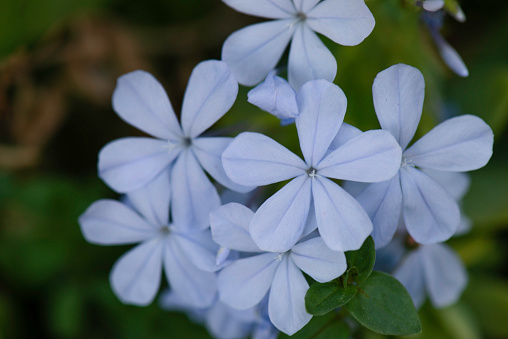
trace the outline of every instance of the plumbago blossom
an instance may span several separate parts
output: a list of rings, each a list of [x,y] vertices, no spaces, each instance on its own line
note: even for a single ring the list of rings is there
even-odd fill
[[[375,110],[382,128],[390,132],[398,141],[403,151],[400,164],[400,169],[393,178],[387,181],[367,185],[347,182],[346,189],[353,194],[372,219],[374,227],[372,235],[378,249],[393,239],[401,213],[406,229],[416,242],[423,244],[439,243],[448,239],[457,231],[460,220],[460,212],[457,202],[445,188],[420,169],[456,172],[461,172],[473,170],[483,167],[492,156],[493,133],[489,126],[480,118],[470,115],[466,115],[448,119],[437,126],[411,146],[408,146],[416,131],[422,113],[424,94],[424,80],[422,74],[416,69],[408,65],[398,64],[379,73],[374,81],[373,94]]]
[[[215,255],[219,247],[212,239],[210,230],[199,230],[193,225],[177,219],[169,222],[169,208],[170,202],[169,177],[163,172],[144,187],[126,194],[127,204],[108,199],[100,200],[92,204],[79,218],[82,232],[88,242],[103,245],[139,244],[121,257],[115,264],[110,275],[110,281],[114,292],[122,302],[142,306],[151,303],[159,289],[162,266],[172,290],[183,300],[194,307],[208,307],[213,301],[216,294],[216,271],[221,268],[215,264]]]
[[[319,231],[324,241],[332,250],[342,251],[357,250],[372,231],[372,222],[357,201],[329,178],[373,182],[383,181],[392,177],[397,171],[400,165],[401,149],[391,135],[385,131],[368,131],[350,140],[332,152],[326,152],[339,131],[346,111],[346,97],[339,87],[325,80],[317,80],[306,83],[297,93],[298,115],[295,120],[301,148],[305,161],[272,139],[261,134],[245,132],[236,137],[224,152],[222,158],[225,171],[231,179],[239,184],[260,186],[293,178],[289,183],[262,204],[253,217],[249,228],[250,234],[258,247],[265,251],[284,252],[292,248],[302,235],[311,206],[313,206]]]
[[[208,214],[220,206],[220,198],[216,189],[207,177],[203,169],[222,185],[236,191],[246,192],[252,188],[235,184],[225,175],[221,161],[221,154],[232,139],[224,137],[204,137],[200,135],[224,115],[234,103],[238,90],[238,85],[226,64],[220,61],[210,60],[198,64],[193,70],[184,96],[180,124],[177,120],[168,97],[159,82],[150,74],[142,71],[136,71],[120,77],[113,96],[113,106],[116,112],[123,120],[156,138],[136,137],[118,139],[106,145],[100,152],[98,165],[99,175],[109,186],[118,192],[130,192],[141,188],[150,182],[161,172],[166,172],[172,179],[167,188],[172,190],[173,198],[171,204],[173,218],[197,227],[208,228]]]
[[[337,66],[335,58],[322,42],[315,32],[322,34],[338,44],[352,46],[360,43],[373,31],[375,20],[363,0],[223,0],[223,2],[239,12],[275,20],[252,25],[244,28],[234,33],[226,39],[222,51],[222,59],[229,65],[240,84],[251,86],[256,84],[263,80],[270,71],[274,69],[291,40],[288,64],[288,78],[290,83],[294,88],[298,88],[306,82],[311,80],[322,79],[333,81],[337,71]]]
[[[288,335],[294,334],[310,321],[313,316],[306,312],[304,299],[309,286],[302,271],[318,282],[327,282],[343,274],[347,266],[344,253],[340,251],[333,251],[328,248],[321,237],[310,235],[302,239],[288,250],[279,252],[267,252],[260,249],[249,235],[249,226],[255,214],[245,206],[234,203],[230,203],[221,207],[211,215],[210,221],[213,238],[221,246],[243,252],[251,253],[251,255],[235,261],[220,272],[218,278],[218,288],[220,300],[224,303],[238,310],[244,310],[249,309],[260,303],[268,293],[268,315],[274,326]]]

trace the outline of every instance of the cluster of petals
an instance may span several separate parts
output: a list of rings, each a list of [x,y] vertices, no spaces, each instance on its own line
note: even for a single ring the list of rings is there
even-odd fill
[[[208,227],[208,214],[220,206],[220,199],[216,189],[207,177],[203,169],[221,184],[233,190],[246,192],[251,189],[234,183],[225,175],[221,161],[221,154],[232,139],[224,137],[204,137],[200,135],[224,115],[235,102],[238,90],[238,84],[225,63],[213,59],[198,64],[191,74],[183,101],[180,124],[177,119],[167,95],[158,81],[150,74],[143,71],[136,71],[120,77],[113,96],[113,106],[116,112],[123,120],[156,138],[140,137],[131,137],[119,139],[109,143],[100,151],[98,167],[100,177],[115,191],[123,193],[139,189],[146,185],[161,173],[170,177],[171,185],[166,188],[172,190],[172,217],[200,228]]]
[[[222,0],[229,6],[240,12],[256,16],[275,20],[252,25],[235,32],[226,39],[222,51],[222,58],[230,67],[235,76],[241,84],[251,86],[256,84],[263,80],[270,71],[274,69],[290,42],[288,66],[288,78],[290,83],[294,88],[298,88],[306,82],[311,80],[322,79],[333,81],[337,71],[337,65],[334,56],[326,47],[315,32],[320,33],[340,45],[352,46],[360,43],[373,31],[375,20],[363,0]]]
[[[171,288],[183,300],[194,307],[206,307],[212,303],[216,294],[216,271],[221,268],[215,264],[215,256],[219,247],[212,239],[210,230],[200,230],[189,224],[176,220],[169,222],[169,206],[170,202],[169,177],[162,173],[144,187],[128,193],[124,203],[115,200],[105,199],[94,202],[79,218],[82,232],[86,240],[92,243],[103,245],[118,245],[140,243],[126,253],[115,263],[110,276],[110,281],[114,292],[122,302],[142,306],[152,302],[159,289],[163,267]]]
[[[224,303],[236,309],[243,310],[249,309],[260,303],[268,293],[268,312],[269,318],[275,327],[289,335],[294,334],[309,322],[312,316],[306,312],[304,299],[309,286],[302,271],[318,282],[327,282],[338,277],[343,274],[347,266],[344,252],[330,250],[324,243],[323,239],[313,233],[302,239],[289,250],[278,252],[265,252],[258,247],[249,234],[249,226],[255,214],[245,206],[230,202],[211,214],[210,221],[213,239],[223,247],[246,253],[242,258],[235,261],[219,272],[218,281],[218,289],[220,300]]]
[[[390,132],[399,143],[403,151],[399,171],[391,180],[367,185],[347,182],[346,189],[354,195],[370,216],[374,224],[373,237],[378,248],[384,246],[393,238],[401,215],[408,231],[417,243],[428,244],[442,242],[448,239],[456,232],[461,218],[459,206],[453,196],[440,184],[421,169],[454,172],[461,172],[473,170],[483,167],[491,157],[493,144],[493,132],[485,122],[476,116],[466,115],[449,119],[441,123],[420,139],[408,147],[416,131],[422,113],[425,87],[423,76],[416,68],[399,63],[379,73],[374,81],[373,94],[375,110],[382,128]]]
[[[396,173],[400,165],[401,149],[391,134],[381,130],[368,131],[357,136],[340,145],[332,152],[327,151],[340,132],[347,104],[345,95],[339,87],[325,80],[316,80],[305,83],[296,95],[299,113],[295,120],[301,148],[305,161],[272,139],[259,133],[244,132],[237,136],[224,152],[222,157],[224,169],[229,177],[238,184],[260,186],[295,178],[262,204],[255,214],[250,225],[249,231],[257,246],[266,251],[283,252],[291,249],[303,234],[309,211],[315,211],[316,224],[325,243],[333,250],[342,251],[355,250],[359,248],[372,230],[371,220],[357,201],[330,178],[366,182],[376,182],[388,180]]]

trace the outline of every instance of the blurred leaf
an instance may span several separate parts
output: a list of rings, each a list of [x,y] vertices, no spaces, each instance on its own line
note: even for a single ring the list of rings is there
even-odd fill
[[[40,37],[53,25],[66,16],[80,10],[96,8],[102,5],[106,0],[5,0],[0,1],[0,58],[14,51],[16,48],[30,44]]]
[[[53,334],[57,337],[78,337],[82,332],[84,317],[84,310],[82,297],[78,285],[67,280],[64,285],[59,285],[59,287],[51,297],[52,298],[49,310],[49,325],[51,328]]]
[[[338,280],[334,280],[327,283],[313,283],[305,295],[305,306],[307,312],[313,315],[323,315],[331,311],[348,303],[355,294],[357,293],[358,289],[356,285],[350,285],[345,288],[342,285]]]
[[[359,250],[345,252],[346,256],[350,278],[354,283],[360,284],[364,282],[370,275],[374,267],[376,256],[375,249],[375,245],[373,240],[370,235],[364,242]]]
[[[374,271],[368,279],[360,286],[359,291],[351,301],[345,306],[347,310],[359,323],[371,330],[383,334],[390,335],[409,335],[421,332],[421,324],[417,313],[411,298],[406,290],[401,283],[391,276],[385,273]]]
[[[336,312],[332,312],[324,316],[314,316],[308,324],[295,334],[292,337],[282,333],[277,338],[308,339],[345,339],[349,338],[350,331],[349,328]]]

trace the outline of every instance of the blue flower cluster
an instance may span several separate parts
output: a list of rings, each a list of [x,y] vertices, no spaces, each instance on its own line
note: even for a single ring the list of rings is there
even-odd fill
[[[179,122],[163,88],[153,76],[143,71],[136,71],[120,77],[113,98],[114,111],[127,123],[154,137],[131,137],[113,141],[100,150],[98,166],[99,176],[115,191],[124,195],[122,201],[106,199],[95,202],[79,218],[83,234],[89,242],[103,245],[138,244],[115,263],[110,276],[112,288],[122,302],[141,306],[150,304],[158,293],[163,270],[170,287],[161,298],[163,308],[183,310],[207,326],[213,335],[220,338],[275,338],[279,331],[292,335],[308,323],[312,316],[306,312],[304,298],[309,285],[303,273],[319,282],[327,282],[341,276],[347,268],[344,252],[358,249],[371,234],[381,257],[395,263],[388,268],[407,288],[418,307],[427,293],[438,308],[455,301],[468,279],[456,254],[442,243],[464,228],[466,218],[460,213],[459,202],[469,181],[460,172],[478,169],[486,164],[492,155],[493,132],[479,117],[464,115],[444,121],[411,145],[422,114],[425,84],[422,74],[410,65],[398,64],[380,72],[373,83],[374,105],[381,129],[364,132],[343,122],[347,107],[347,99],[341,88],[333,83],[337,68],[335,59],[315,33],[319,33],[342,45],[358,45],[374,28],[374,19],[363,0],[222,0],[228,5],[241,12],[276,20],[250,26],[232,34],[224,43],[222,61],[210,60],[199,63],[191,74],[185,94]],[[251,86],[260,83],[249,94],[249,102],[280,118],[284,124],[295,123],[303,159],[269,137],[259,133],[243,132],[235,138],[201,136],[231,108],[237,97],[238,83]],[[246,193],[257,187],[291,180],[253,211],[239,200],[225,204],[217,189]],[[275,67],[290,41],[288,81],[276,75]],[[417,249],[406,254],[407,242]]]

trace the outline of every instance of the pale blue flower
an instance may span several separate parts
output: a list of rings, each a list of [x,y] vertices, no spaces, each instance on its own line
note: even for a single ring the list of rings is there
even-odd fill
[[[391,67],[379,73],[373,84],[373,94],[376,113],[383,129],[389,131],[398,141],[403,150],[399,172],[390,180],[369,185],[352,183],[346,183],[346,189],[354,195],[370,216],[375,226],[372,235],[378,248],[387,244],[393,237],[401,215],[409,233],[418,243],[427,244],[442,242],[449,238],[456,232],[461,218],[459,208],[453,196],[435,180],[419,169],[425,169],[454,172],[460,172],[478,169],[486,164],[492,155],[493,133],[489,126],[480,118],[470,115],[459,116],[445,121],[437,126],[410,147],[408,146],[414,135],[422,113],[424,94],[424,80],[422,74],[416,69],[410,66],[400,64]]]
[[[221,268],[215,264],[215,255],[219,246],[212,240],[210,230],[197,230],[191,225],[183,223],[169,223],[169,213],[170,197],[168,168],[144,187],[127,194],[128,202],[133,208],[115,200],[105,199],[94,202],[79,218],[82,233],[87,241],[102,245],[139,244],[125,254],[115,263],[110,276],[110,281],[114,292],[122,302],[141,306],[151,303],[159,289],[162,266],[172,289],[189,304],[198,307],[206,307],[213,302],[216,292],[216,276],[213,272]]]
[[[310,237],[303,239],[288,251],[282,252],[264,252],[258,248],[249,235],[248,228],[254,215],[251,210],[239,204],[232,203],[223,206],[216,212],[212,214],[210,222],[214,240],[223,246],[246,252],[251,252],[252,256],[238,260],[226,267],[219,273],[218,282],[219,297],[222,302],[236,309],[243,310],[251,308],[260,303],[268,293],[268,315],[274,326],[285,333],[292,335],[302,328],[313,317],[306,312],[304,298],[309,286],[302,272],[303,271],[317,281],[326,282],[338,277],[344,272],[347,266],[344,252],[330,250],[325,244],[321,237]]]
[[[454,252],[451,248],[443,244],[431,244],[429,245],[422,245],[408,253],[394,273],[394,277],[398,279],[406,288],[411,296],[416,307],[420,309],[423,303],[427,294],[434,307],[440,308],[448,306],[456,302],[460,297],[467,284],[468,279],[466,270],[460,258]]]
[[[288,67],[288,77],[290,84],[297,89],[309,80],[324,79],[331,81],[335,78],[337,66],[334,56],[325,46],[315,32],[322,34],[338,44],[349,46],[360,44],[374,29],[375,20],[363,0],[224,0],[222,1],[239,12],[276,20],[260,23],[246,27],[230,35],[224,43],[222,51],[222,59],[229,65],[240,84],[252,86],[263,80],[270,71],[274,69],[291,40]]]
[[[223,163],[225,171],[232,180],[243,185],[264,185],[293,178],[288,184],[262,204],[254,216],[249,231],[257,246],[266,251],[284,252],[292,248],[301,236],[310,210],[313,204],[319,231],[327,245],[333,250],[344,251],[359,249],[372,229],[372,223],[359,203],[329,178],[370,182],[384,181],[392,177],[400,166],[401,150],[389,132],[379,130],[362,133],[332,152],[328,152],[329,147],[341,127],[346,109],[346,97],[339,87],[324,80],[317,80],[306,83],[297,93],[297,98],[299,114],[296,118],[296,126],[300,141],[300,145],[305,161],[270,138],[258,133],[243,133],[236,137],[223,154]]]
[[[180,125],[163,88],[153,76],[143,71],[136,71],[120,77],[113,96],[113,108],[124,121],[157,138],[135,137],[118,139],[106,145],[100,152],[98,165],[99,175],[108,185],[118,192],[130,192],[146,185],[165,169],[170,169],[172,198],[172,215],[174,220],[203,228],[208,226],[208,213],[220,206],[220,199],[216,189],[207,177],[203,169],[221,184],[233,190],[246,191],[251,189],[233,183],[224,172],[221,161],[221,154],[232,138],[213,137],[215,138],[198,136],[211,126],[226,113],[235,101],[239,86],[225,63],[212,60],[198,64],[191,74],[183,102]]]

